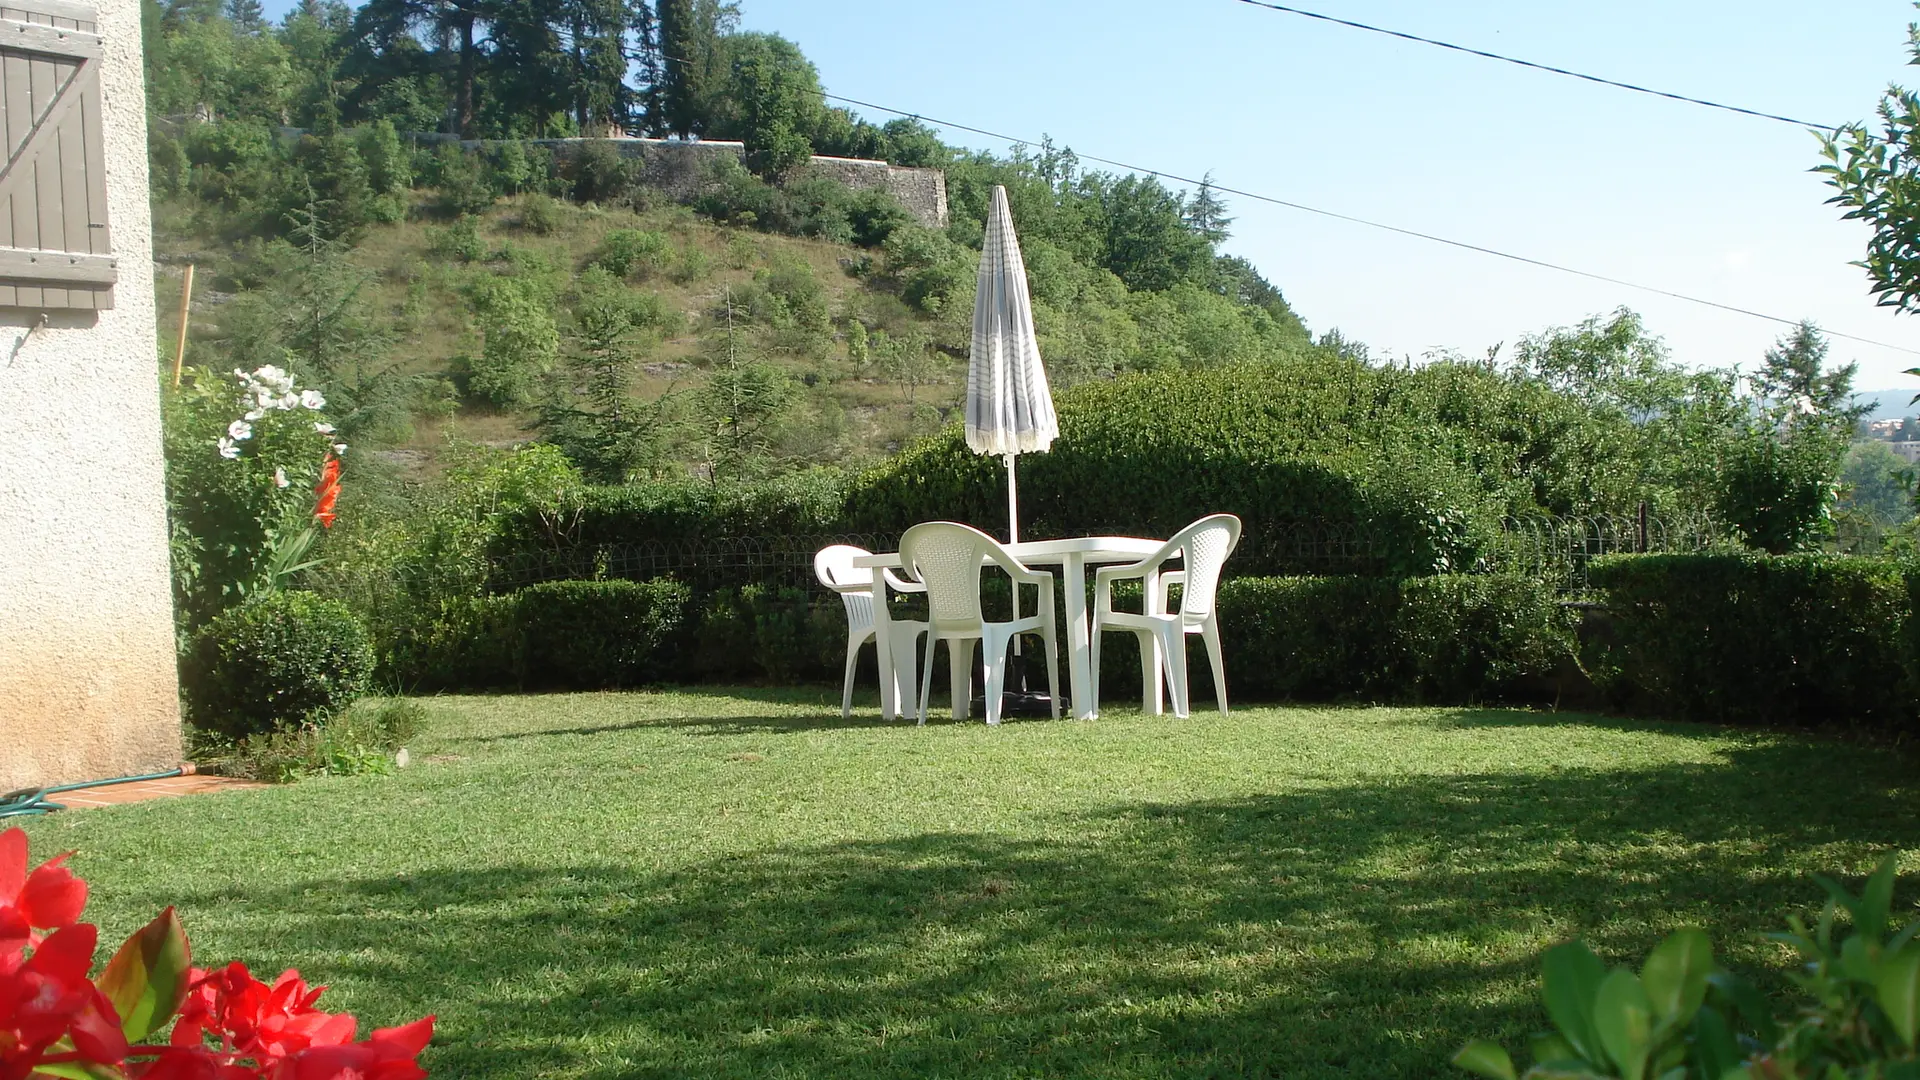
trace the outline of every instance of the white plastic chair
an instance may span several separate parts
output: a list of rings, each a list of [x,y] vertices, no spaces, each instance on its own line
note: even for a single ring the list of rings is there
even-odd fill
[[[899,548],[903,564],[927,589],[931,624],[921,676],[919,723],[926,723],[931,687],[932,658],[937,641],[948,640],[955,719],[965,718],[969,700],[972,647],[959,648],[960,641],[980,641],[985,675],[986,723],[996,725],[1000,722],[1008,646],[1020,632],[1037,631],[1044,639],[1053,718],[1060,718],[1053,575],[1028,569],[991,536],[963,524],[932,521],[911,527],[902,537]],[[1038,587],[1039,601],[1034,615],[1006,622],[985,622],[980,605],[980,578],[983,565],[990,562],[1009,574],[1016,590],[1025,584]]]
[[[1108,628],[1132,631],[1140,640],[1143,682],[1143,710],[1156,715],[1161,709],[1160,674],[1164,668],[1177,717],[1189,716],[1189,688],[1185,641],[1188,634],[1201,634],[1208,650],[1218,706],[1224,716],[1228,711],[1222,651],[1215,601],[1221,570],[1240,538],[1243,523],[1232,514],[1215,514],[1192,523],[1143,560],[1130,565],[1100,568],[1095,575],[1095,599],[1091,630],[1091,697],[1096,717],[1099,705],[1100,651],[1102,632]],[[1113,611],[1111,598],[1114,581],[1143,580],[1142,614]],[[1173,583],[1183,585],[1179,611],[1167,612],[1168,594]],[[1183,554],[1185,570],[1160,571],[1162,564]],[[1155,663],[1156,650],[1163,659],[1163,666]]]
[[[873,569],[852,566],[853,558],[872,553],[851,545],[831,545],[819,551],[814,560],[816,575],[823,585],[839,594],[845,605],[848,623],[848,640],[843,688],[843,719],[850,718],[854,678],[858,654],[865,642],[876,637],[875,605],[876,601]],[[891,678],[896,702],[904,702],[913,685],[915,653],[919,636],[927,632],[928,625],[925,621],[890,620],[893,671],[880,673],[881,680]],[[924,592],[924,585],[903,579],[884,569],[885,581],[898,592]]]

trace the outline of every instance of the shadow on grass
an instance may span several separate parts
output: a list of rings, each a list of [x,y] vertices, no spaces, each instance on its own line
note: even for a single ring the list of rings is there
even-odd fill
[[[1673,924],[1701,922],[1750,969],[1764,955],[1748,942],[1817,898],[1801,874],[1808,864],[1857,870],[1879,849],[1920,845],[1914,796],[1893,764],[1844,767],[1846,777],[1810,775],[1804,746],[1735,750],[1724,763],[1636,771],[1446,777],[1213,801],[1122,805],[1054,820],[1024,839],[962,831],[745,852],[665,870],[597,860],[588,840],[566,865],[500,864],[398,877],[369,874],[188,901],[275,911],[270,950],[352,984],[363,1008],[391,1017],[437,1011],[441,1033],[427,1063],[437,1075],[468,1077],[859,1077],[863,1076],[1310,1077],[1450,1075],[1445,1057],[1470,1035],[1518,1042],[1542,1021],[1532,1005],[1536,954],[1546,943],[1579,933],[1617,961],[1635,958]]]

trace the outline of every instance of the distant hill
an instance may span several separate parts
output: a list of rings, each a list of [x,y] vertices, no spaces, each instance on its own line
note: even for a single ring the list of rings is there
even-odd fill
[[[1868,420],[1899,419],[1911,416],[1920,416],[1920,405],[1908,405],[1916,393],[1920,393],[1920,385],[1902,388],[1862,391],[1855,394],[1853,400],[1860,404],[1872,403],[1874,408],[1867,416]]]

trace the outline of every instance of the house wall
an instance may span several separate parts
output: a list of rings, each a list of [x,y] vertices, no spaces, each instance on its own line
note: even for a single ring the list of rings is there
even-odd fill
[[[105,47],[101,70],[110,222],[121,273],[111,311],[50,313],[41,327],[39,312],[0,308],[0,790],[173,768],[181,755],[161,448],[138,0],[100,0],[98,16]]]

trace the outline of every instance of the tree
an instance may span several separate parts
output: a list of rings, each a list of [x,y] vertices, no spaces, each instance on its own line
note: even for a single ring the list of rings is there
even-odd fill
[[[659,0],[653,10],[653,22],[657,35],[657,66],[660,73],[648,126],[658,133],[688,137],[705,134],[713,95],[726,74],[726,61],[722,39],[738,25],[738,6],[726,0]]]
[[[262,6],[259,0],[227,0],[225,7],[225,16],[241,34],[256,35],[265,30],[266,22]]]
[[[724,40],[729,61],[726,80],[708,122],[708,133],[717,138],[738,138],[745,143],[748,166],[765,179],[779,177],[806,163],[812,152],[811,138],[825,120],[819,73],[794,43],[773,33],[732,34]]]
[[[737,323],[745,314],[736,304],[730,288],[723,295],[724,329],[707,342],[711,367],[708,378],[695,399],[708,475],[712,481],[743,478],[764,466],[774,431],[774,423],[793,399],[793,383],[784,372],[773,365],[751,356]]]
[[[664,412],[670,393],[649,404],[636,403],[631,396],[631,371],[648,346],[642,332],[647,317],[634,302],[635,295],[609,272],[594,266],[583,272],[575,283],[570,311],[572,316],[564,352],[570,384],[556,387],[541,409],[538,425],[547,441],[559,447],[591,482],[610,484],[625,483],[656,460]]]
[[[1778,404],[1796,406],[1805,414],[1827,417],[1835,426],[1842,425],[1850,432],[1860,419],[1872,411],[1871,404],[1853,405],[1852,383],[1859,365],[1851,362],[1831,370],[1825,368],[1830,345],[1811,321],[1803,321],[1766,351],[1763,358],[1763,368],[1753,378],[1756,389],[1762,396]]]
[[[1226,203],[1218,197],[1211,181],[1212,174],[1210,170],[1204,176],[1201,184],[1193,197],[1187,204],[1185,221],[1189,228],[1215,246],[1225,241],[1229,235],[1227,228],[1235,220],[1226,214]]]

